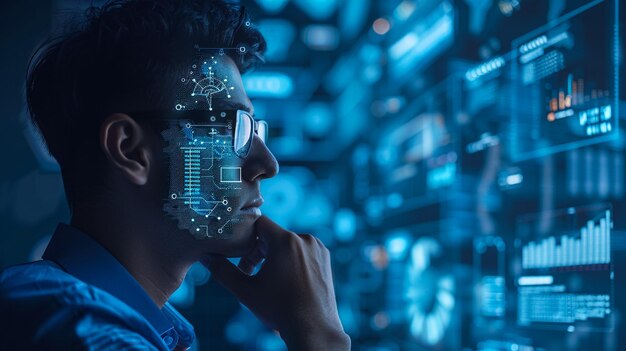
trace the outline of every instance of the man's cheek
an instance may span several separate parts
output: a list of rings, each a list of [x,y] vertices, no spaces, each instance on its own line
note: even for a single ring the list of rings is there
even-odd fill
[[[166,214],[177,222],[178,228],[186,231],[198,239],[227,239],[233,236],[235,226],[241,221],[236,214],[241,207],[242,180],[241,175],[241,160],[232,151],[232,135],[227,125],[222,128],[198,124],[188,121],[174,121],[162,134],[167,146],[164,151],[169,165],[169,190],[163,208]]]

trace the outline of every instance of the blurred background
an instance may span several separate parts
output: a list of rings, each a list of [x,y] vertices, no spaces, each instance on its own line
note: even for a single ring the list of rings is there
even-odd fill
[[[615,0],[242,0],[268,41],[267,64],[244,77],[245,86],[259,116],[264,116],[271,126],[268,144],[282,166],[279,176],[264,182],[265,213],[293,231],[314,233],[331,249],[340,317],[356,351],[426,350],[624,350],[624,282],[626,243],[625,199],[623,118],[625,109],[619,83],[623,74],[623,12]],[[58,169],[27,122],[23,91],[26,66],[35,46],[70,13],[103,1],[55,0],[4,1],[0,6],[0,107],[1,176],[0,181],[0,267],[39,258],[56,224],[70,218]],[[195,265],[171,301],[196,326],[198,350],[286,350],[283,342],[215,283],[205,269]]]

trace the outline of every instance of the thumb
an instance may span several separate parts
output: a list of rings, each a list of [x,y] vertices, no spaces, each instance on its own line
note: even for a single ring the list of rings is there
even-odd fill
[[[253,291],[252,286],[253,278],[244,273],[227,259],[220,256],[211,256],[210,259],[205,259],[201,261],[209,270],[216,281],[217,281],[235,296],[240,301],[246,305],[250,292]]]

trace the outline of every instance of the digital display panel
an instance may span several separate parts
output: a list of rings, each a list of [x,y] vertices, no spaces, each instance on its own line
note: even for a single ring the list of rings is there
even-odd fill
[[[509,112],[509,104],[511,93],[509,73],[510,59],[506,56],[499,56],[471,66],[460,77],[459,82],[458,103],[456,117],[460,126],[459,130],[462,143],[462,168],[465,173],[477,173],[482,172],[485,164],[483,151],[499,145],[502,140],[500,134],[503,124]]]
[[[474,250],[475,264],[474,268],[475,276],[475,301],[474,319],[475,325],[479,327],[490,326],[494,324],[502,325],[506,310],[505,249],[505,244],[501,237],[488,236],[474,240]]]
[[[613,329],[613,290],[614,280],[611,249],[613,224],[611,205],[601,204],[523,216],[518,221],[518,239],[516,243],[516,249],[521,265],[516,281],[517,291],[517,324],[524,327],[566,330],[572,332],[576,330],[607,331]]]
[[[618,58],[616,4],[610,0],[599,0],[590,3],[514,41],[512,45],[515,58],[512,63],[513,95],[511,102],[511,155],[513,159],[520,160],[536,157],[610,140],[617,136],[619,119],[618,104],[619,93],[618,82]]]
[[[388,131],[384,133],[378,145],[376,158],[379,178],[383,184],[384,192],[392,202],[388,200],[388,207],[394,210],[408,210],[419,206],[437,199],[441,192],[452,184],[456,178],[458,155],[454,138],[455,132],[455,125],[450,116],[448,88],[448,82],[444,81],[435,88],[421,95],[419,99],[406,108],[400,123],[394,124]]]

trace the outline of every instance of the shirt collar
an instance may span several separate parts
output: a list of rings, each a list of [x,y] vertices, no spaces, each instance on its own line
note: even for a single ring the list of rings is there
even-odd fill
[[[174,328],[171,322],[163,313],[140,285],[126,269],[110,252],[89,236],[75,228],[60,222],[45,251],[43,258],[54,262],[61,266],[65,271],[86,283],[108,292],[134,309],[144,317],[154,328],[161,335]]]

